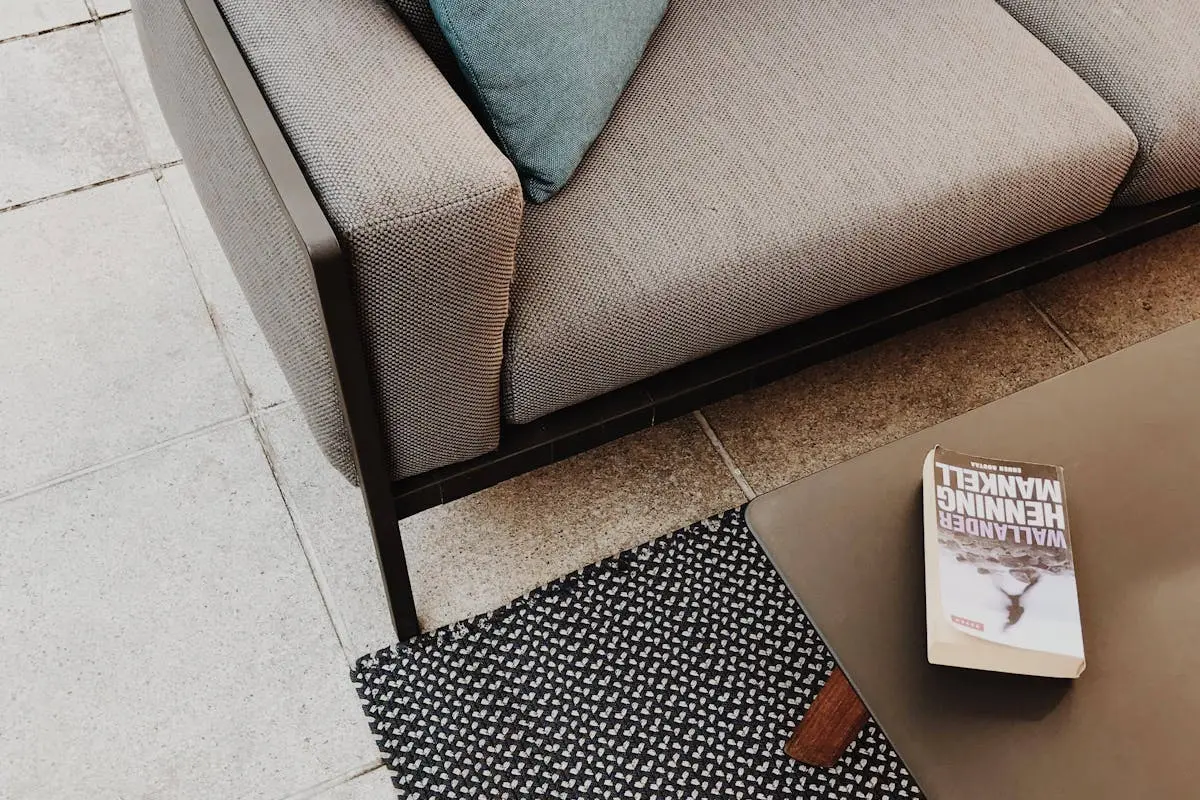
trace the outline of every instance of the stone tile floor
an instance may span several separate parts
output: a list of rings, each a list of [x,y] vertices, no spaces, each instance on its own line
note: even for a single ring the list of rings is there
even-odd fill
[[[170,798],[377,800],[393,795],[348,678],[348,666],[360,653],[390,643],[387,615],[357,494],[319,457],[207,223],[150,89],[126,0],[1,0],[0,19],[0,375],[0,609],[0,796],[3,800]],[[404,522],[423,623],[430,627],[484,611],[560,574],[1169,328],[1200,317],[1200,232],[1197,227],[803,373]]]

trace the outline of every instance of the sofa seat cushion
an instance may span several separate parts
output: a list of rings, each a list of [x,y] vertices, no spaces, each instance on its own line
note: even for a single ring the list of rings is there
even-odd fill
[[[1145,203],[1200,187],[1200,2],[1189,0],[1000,0],[1004,7],[1083,78],[1125,119],[1137,137],[1141,147],[1127,183],[1117,192],[1116,203],[1126,205]]]
[[[1118,115],[1075,74],[991,0],[947,0],[937,3],[860,0],[673,0],[613,115],[568,186],[548,203],[526,208],[517,254],[502,379],[505,420],[522,423],[779,327],[1095,216],[1107,206],[1135,156],[1136,140]]]

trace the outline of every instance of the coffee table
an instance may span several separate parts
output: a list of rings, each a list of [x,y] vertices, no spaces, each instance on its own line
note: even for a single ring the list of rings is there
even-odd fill
[[[748,524],[833,652],[840,666],[929,797],[980,800],[1032,800],[1036,798],[1200,798],[1200,480],[1200,323],[1192,323],[754,499],[747,512]],[[1077,681],[1061,681],[934,666],[926,661],[920,487],[921,459],[935,443],[971,454],[1064,465],[1088,668]]]

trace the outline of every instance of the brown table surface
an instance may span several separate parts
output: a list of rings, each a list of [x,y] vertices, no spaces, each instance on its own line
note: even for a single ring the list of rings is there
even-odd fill
[[[1042,798],[1200,798],[1200,323],[1192,323],[754,499],[747,513],[749,525],[928,796],[936,799],[1027,800]],[[1088,668],[1077,681],[1062,681],[933,666],[926,661],[920,490],[922,458],[935,443],[970,454],[1064,465]]]

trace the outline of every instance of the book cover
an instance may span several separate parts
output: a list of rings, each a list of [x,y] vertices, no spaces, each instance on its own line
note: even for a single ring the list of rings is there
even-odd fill
[[[958,453],[939,446],[930,451],[925,464],[926,568],[930,662],[950,665],[1064,677],[1077,677],[1084,668],[1083,639],[1062,468],[1043,464],[997,460]]]

